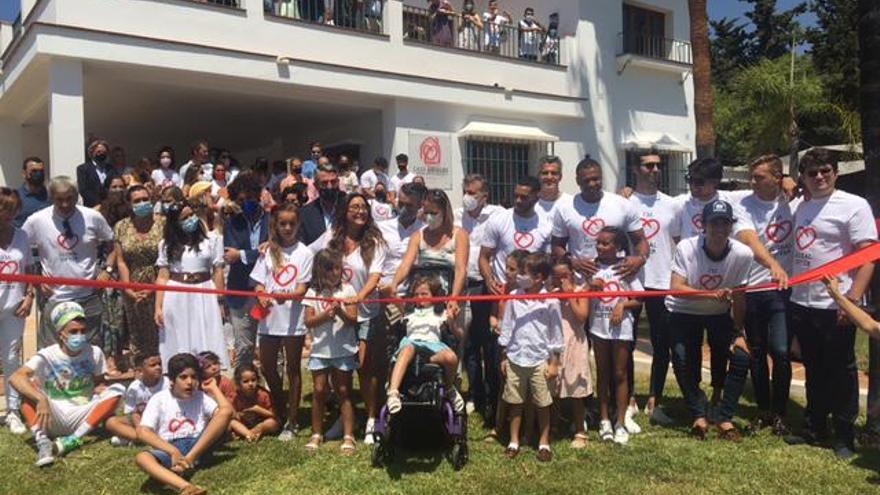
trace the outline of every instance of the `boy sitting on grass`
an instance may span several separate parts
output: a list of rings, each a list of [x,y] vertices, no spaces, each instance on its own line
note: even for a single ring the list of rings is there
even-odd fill
[[[136,369],[137,377],[128,387],[123,397],[124,411],[124,416],[113,416],[106,421],[105,428],[114,435],[111,439],[112,446],[128,446],[137,440],[136,428],[140,425],[141,417],[146,406],[152,396],[161,391],[167,389],[170,382],[162,373],[162,365],[161,356],[157,352],[151,355],[143,354],[137,355],[134,362]]]

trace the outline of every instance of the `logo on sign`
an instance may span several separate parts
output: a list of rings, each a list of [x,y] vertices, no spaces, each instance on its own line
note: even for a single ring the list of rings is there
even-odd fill
[[[419,147],[420,153],[420,157],[423,163],[428,166],[435,166],[440,164],[442,160],[442,152],[439,139],[436,137],[431,136],[424,139]]]
[[[289,264],[282,267],[284,268],[274,273],[273,274],[273,278],[278,285],[282,287],[286,287],[296,280],[298,273],[298,268],[293,265]]]
[[[595,218],[586,220],[582,224],[582,228],[585,234],[590,237],[596,237],[599,233],[605,226],[604,220],[600,218]]]
[[[718,288],[721,284],[722,280],[722,276],[719,274],[713,275],[705,274],[700,277],[699,282],[702,287],[706,290],[714,290]]]
[[[802,252],[807,249],[816,241],[816,232],[814,228],[810,227],[798,227],[795,238],[797,246]]]
[[[660,223],[658,220],[650,218],[642,218],[641,222],[643,230],[647,240],[650,240],[657,235],[660,231]]]
[[[787,239],[792,232],[792,222],[788,220],[779,222],[768,224],[765,230],[765,234],[768,239],[776,243],[782,243]]]

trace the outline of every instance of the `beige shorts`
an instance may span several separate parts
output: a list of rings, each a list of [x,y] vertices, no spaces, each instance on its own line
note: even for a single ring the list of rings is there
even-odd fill
[[[547,407],[553,403],[545,373],[547,369],[547,363],[542,363],[535,367],[521,367],[507,361],[506,380],[502,398],[506,402],[514,405],[523,404],[527,398],[531,398],[532,402],[538,407]]]

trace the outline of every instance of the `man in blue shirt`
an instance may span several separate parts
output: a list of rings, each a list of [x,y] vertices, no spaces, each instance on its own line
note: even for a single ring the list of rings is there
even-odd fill
[[[24,184],[18,189],[18,193],[21,199],[22,205],[21,210],[14,220],[14,225],[20,229],[29,216],[37,211],[52,205],[48,197],[48,191],[45,185],[45,165],[41,159],[34,156],[25,159],[23,163],[23,170]]]
[[[310,159],[303,163],[302,172],[302,176],[308,179],[313,180],[317,171],[318,165],[318,161],[323,155],[322,145],[318,142],[313,142],[310,147]]]

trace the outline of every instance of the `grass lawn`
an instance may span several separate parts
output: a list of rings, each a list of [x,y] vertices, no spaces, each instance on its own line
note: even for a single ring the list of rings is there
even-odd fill
[[[852,462],[837,462],[830,450],[807,447],[790,447],[764,431],[737,445],[712,439],[702,443],[688,437],[684,426],[686,414],[670,373],[669,410],[683,425],[673,429],[648,427],[625,447],[599,443],[593,430],[588,449],[577,452],[568,448],[568,438],[554,441],[555,459],[551,464],[539,464],[528,447],[513,462],[502,457],[502,445],[481,441],[485,433],[477,416],[470,419],[471,461],[461,472],[455,472],[445,458],[424,453],[399,453],[396,461],[389,469],[370,468],[370,451],[359,443],[357,455],[349,459],[338,455],[338,442],[328,442],[316,456],[307,455],[303,448],[309,434],[303,431],[293,443],[282,443],[270,437],[253,446],[236,441],[218,450],[214,463],[196,473],[192,480],[215,493],[233,494],[452,493],[542,493],[689,494],[818,493],[880,493],[877,471],[880,466],[880,452],[863,450]],[[85,447],[44,470],[32,466],[36,455],[30,443],[14,437],[4,429],[0,433],[0,494],[100,494],[171,493],[150,482],[132,463],[137,448],[112,448],[106,440],[90,439]],[[754,411],[752,402],[746,397],[741,413],[748,418]],[[793,403],[792,417],[801,416],[802,408]],[[646,378],[640,375],[637,386],[645,386]],[[308,418],[308,409],[303,409],[301,418]],[[643,415],[638,420],[645,427]]]

